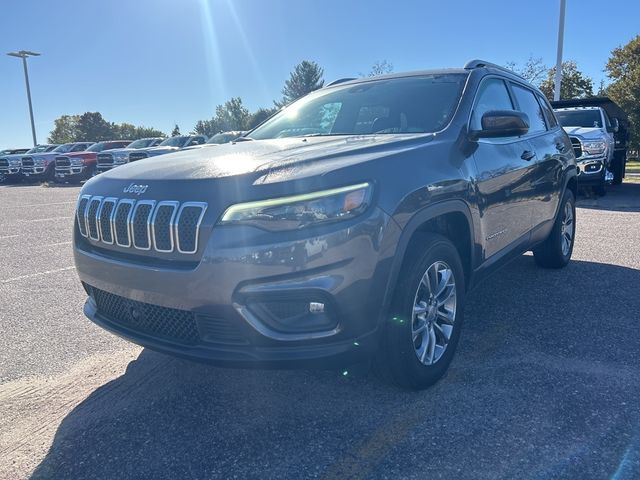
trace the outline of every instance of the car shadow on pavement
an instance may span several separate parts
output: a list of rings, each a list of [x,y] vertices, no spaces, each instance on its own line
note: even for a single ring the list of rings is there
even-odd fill
[[[434,387],[422,392],[407,392],[382,383],[372,376],[356,377],[325,371],[266,371],[223,369],[176,359],[144,349],[121,376],[97,389],[67,415],[58,428],[48,453],[31,478],[368,478],[377,476],[426,478],[431,474],[446,478],[609,478],[622,467],[633,475],[640,474],[640,453],[634,444],[640,421],[638,372],[640,344],[637,328],[639,270],[576,260],[563,270],[538,270],[530,255],[523,255],[471,293],[466,311],[466,323],[458,352],[448,375]]]
[[[579,192],[577,207],[582,208],[609,211],[634,212],[640,212],[640,183],[624,183],[620,185],[609,186],[606,195],[602,197],[596,196],[589,192]]]

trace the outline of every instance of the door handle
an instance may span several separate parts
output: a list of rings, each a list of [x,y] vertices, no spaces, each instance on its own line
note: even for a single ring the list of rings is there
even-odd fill
[[[536,156],[535,152],[526,150],[528,151],[524,151],[521,155],[521,158],[524,160],[529,161],[535,157]]]
[[[559,142],[555,144],[557,150],[562,153],[563,152],[565,151],[566,147],[567,146],[563,143]]]

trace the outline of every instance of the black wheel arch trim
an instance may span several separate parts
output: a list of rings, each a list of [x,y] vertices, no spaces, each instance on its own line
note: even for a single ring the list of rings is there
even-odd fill
[[[388,315],[397,282],[407,251],[410,242],[420,227],[430,220],[440,216],[452,213],[460,213],[464,215],[467,221],[469,232],[470,259],[469,278],[465,278],[465,285],[469,288],[471,284],[475,262],[475,233],[473,219],[470,208],[467,203],[459,199],[451,199],[442,201],[428,206],[422,209],[418,212],[406,223],[402,229],[390,270],[384,294],[383,303],[383,320]]]

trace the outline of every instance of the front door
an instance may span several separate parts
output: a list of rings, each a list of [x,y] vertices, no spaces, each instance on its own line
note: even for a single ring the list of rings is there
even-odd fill
[[[532,214],[530,201],[532,194],[532,177],[535,167],[533,147],[527,139],[516,137],[502,138],[478,139],[474,157],[477,170],[475,179],[481,225],[485,248],[484,258],[487,259],[499,252],[528,240],[528,235],[532,226]],[[492,110],[514,110],[514,103],[504,81],[496,77],[491,77],[484,80],[480,85],[471,119],[471,130],[480,130],[482,114]]]

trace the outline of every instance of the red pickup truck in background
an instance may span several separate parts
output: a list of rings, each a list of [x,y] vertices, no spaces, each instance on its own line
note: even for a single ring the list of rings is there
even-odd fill
[[[96,143],[84,151],[55,156],[55,181],[62,183],[78,183],[89,178],[94,175],[96,169],[97,159],[97,154],[100,152],[115,149],[123,148],[130,144],[131,140],[116,140],[112,141],[105,141]]]

